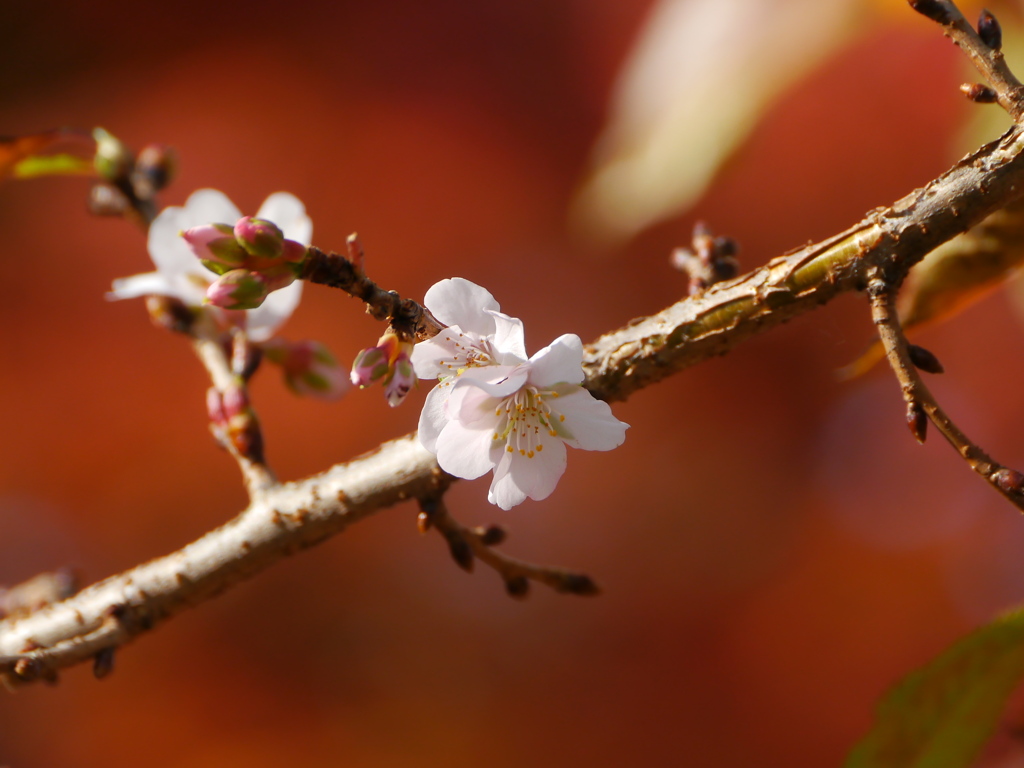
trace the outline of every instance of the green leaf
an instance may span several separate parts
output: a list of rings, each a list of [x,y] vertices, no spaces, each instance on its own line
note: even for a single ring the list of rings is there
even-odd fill
[[[873,730],[850,752],[844,768],[965,768],[970,765],[995,728],[1007,698],[1024,675],[1024,610],[1018,610],[1002,616],[957,642],[926,666],[910,674],[885,696],[879,705]]]
[[[54,154],[28,157],[16,163],[13,168],[13,176],[20,178],[29,178],[47,175],[72,175],[89,174],[93,172],[93,163],[89,160],[84,159],[67,154]]]

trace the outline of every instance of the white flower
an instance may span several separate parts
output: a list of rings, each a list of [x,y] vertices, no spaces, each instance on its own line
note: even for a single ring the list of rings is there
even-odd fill
[[[158,271],[115,280],[108,298],[115,300],[150,295],[175,297],[190,307],[202,307],[222,321],[229,315],[215,307],[204,305],[207,287],[217,277],[203,266],[179,234],[190,228],[212,223],[234,224],[243,215],[224,194],[214,189],[202,189],[193,193],[182,207],[168,207],[158,215],[149,228],[148,251]],[[297,281],[284,288],[272,292],[259,308],[246,311],[244,315],[247,332],[254,341],[263,341],[269,338],[294,310],[301,296],[301,282]],[[311,242],[312,224],[301,201],[289,193],[278,192],[268,197],[255,216],[275,223],[288,239],[307,245]]]
[[[501,314],[497,303],[486,290],[458,277],[435,284],[428,292],[424,302],[438,320],[450,326],[435,337],[416,346],[411,359],[420,378],[440,378],[440,383],[426,398],[419,424],[419,440],[436,455],[441,469],[468,480],[495,470],[487,500],[507,510],[528,498],[540,500],[550,495],[566,467],[566,445],[587,450],[609,450],[623,443],[627,425],[614,418],[608,405],[583,389],[582,343],[576,335],[563,335],[527,360],[525,356],[522,321]]]

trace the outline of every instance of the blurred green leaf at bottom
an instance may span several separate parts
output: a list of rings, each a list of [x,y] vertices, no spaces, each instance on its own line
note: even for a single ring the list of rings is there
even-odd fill
[[[924,667],[910,674],[885,695],[878,707],[874,728],[850,753],[844,768],[956,768],[969,766],[994,730],[1007,698],[1024,674],[1024,610],[1017,610],[1002,616],[957,642]]]

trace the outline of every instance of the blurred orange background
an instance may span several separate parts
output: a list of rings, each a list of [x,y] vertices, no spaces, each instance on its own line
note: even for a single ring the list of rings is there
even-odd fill
[[[614,453],[571,452],[568,471],[552,498],[504,512],[486,504],[486,480],[456,484],[450,508],[465,523],[506,525],[511,555],[589,572],[605,590],[596,599],[558,596],[536,585],[527,601],[512,601],[486,567],[468,577],[452,563],[439,536],[418,534],[413,504],[389,509],[159,628],[117,654],[115,674],[97,682],[85,666],[64,673],[59,684],[0,695],[0,764],[18,768],[265,766],[834,766],[867,728],[881,692],[974,626],[1024,598],[1024,519],[974,477],[937,435],[920,448],[906,431],[898,388],[886,370],[840,385],[833,372],[856,356],[872,335],[866,303],[851,296],[614,406],[632,428]],[[507,312],[524,319],[531,353],[564,331],[589,339],[679,299],[685,283],[667,262],[699,218],[740,241],[743,268],[753,268],[791,247],[835,233],[946,170],[970,109],[957,91],[964,65],[934,25],[906,9],[876,15],[847,46],[777,102],[696,207],[612,252],[599,252],[568,235],[566,214],[601,125],[614,76],[652,3],[593,0],[179,3],[58,2],[6,8],[0,67],[0,134],[102,125],[136,148],[156,140],[178,148],[182,171],[162,202],[179,205],[193,189],[216,186],[251,213],[271,191],[289,190],[307,203],[317,246],[339,250],[352,230],[366,243],[369,273],[384,286],[418,298],[438,279],[458,275],[488,286]],[[0,394],[0,584],[70,564],[90,582],[177,548],[233,516],[246,503],[236,468],[207,435],[204,375],[184,340],[151,327],[141,302],[104,302],[111,279],[150,270],[143,236],[126,223],[87,215],[85,179],[46,179],[0,184],[0,228],[4,235]],[[947,367],[933,389],[966,431],[1002,461],[1024,469],[1024,334],[1004,294],[918,337]],[[394,412],[375,389],[329,405],[294,398],[269,368],[254,385],[271,464],[285,480],[307,476],[414,428],[424,389]],[[345,361],[375,341],[381,329],[342,294],[311,285],[283,335],[323,340]],[[989,757],[1020,760],[1024,747],[1005,737]]]

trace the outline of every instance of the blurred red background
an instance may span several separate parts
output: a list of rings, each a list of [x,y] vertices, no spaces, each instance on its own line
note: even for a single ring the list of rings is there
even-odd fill
[[[555,496],[505,513],[486,504],[486,481],[459,482],[451,493],[452,511],[466,523],[500,522],[511,531],[508,553],[585,570],[604,587],[600,597],[577,600],[536,587],[525,602],[512,601],[486,567],[468,577],[451,562],[439,537],[418,535],[413,504],[389,509],[167,624],[118,654],[115,674],[99,683],[84,666],[64,673],[59,684],[0,695],[0,765],[22,768],[53,766],[544,766],[571,765],[834,766],[868,726],[879,694],[963,633],[1024,596],[1024,521],[970,473],[936,436],[919,448],[906,431],[897,385],[884,370],[842,385],[833,372],[858,354],[872,333],[865,302],[849,297],[614,406],[632,429],[615,453],[574,452]],[[775,105],[696,208],[612,253],[596,253],[567,235],[566,212],[603,119],[611,83],[651,3],[580,0],[280,3],[58,3],[6,7],[0,62],[0,134],[102,125],[135,147],[158,140],[180,151],[181,175],[162,200],[179,205],[196,187],[219,187],[248,213],[279,188],[303,198],[314,221],[314,244],[339,250],[352,230],[365,240],[370,274],[384,286],[418,298],[435,281],[455,274],[481,283],[526,324],[530,352],[564,331],[590,338],[676,301],[685,288],[667,260],[698,218],[740,240],[744,268],[841,229],[944,171],[970,105],[957,94],[962,62],[932,24],[910,13],[886,15]],[[173,550],[231,517],[246,504],[236,469],[206,432],[203,374],[184,340],[151,327],[140,302],[104,302],[111,279],[151,269],[142,235],[123,222],[89,217],[82,178],[0,184],[0,225],[4,235],[0,394],[0,584],[70,564],[91,581]],[[1022,467],[1024,336],[1006,299],[999,295],[919,337],[947,366],[933,388],[966,430],[1003,461]],[[422,394],[393,412],[375,390],[329,405],[295,399],[269,369],[254,385],[271,463],[285,480],[312,474],[414,428]],[[344,296],[313,285],[283,334],[326,341],[346,361],[381,331]]]

